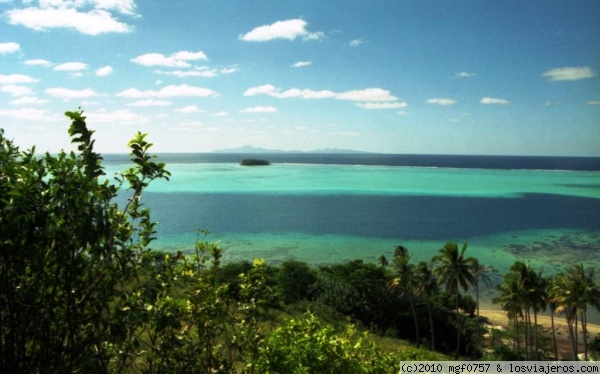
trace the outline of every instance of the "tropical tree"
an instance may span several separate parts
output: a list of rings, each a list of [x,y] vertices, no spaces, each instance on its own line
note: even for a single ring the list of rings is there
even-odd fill
[[[385,255],[381,255],[378,259],[378,263],[380,266],[385,268],[386,267],[389,265],[389,261],[387,259]]]
[[[572,344],[573,359],[577,360],[578,336],[577,332],[578,318],[581,319],[584,348],[584,357],[586,360],[588,355],[587,348],[587,314],[588,306],[594,307],[600,310],[600,289],[596,282],[594,268],[587,272],[582,264],[575,264],[567,270],[567,274],[559,274],[556,278],[556,283],[551,291],[551,300],[557,304],[557,311],[561,312],[565,312]]]
[[[556,288],[556,278],[553,277],[546,280],[546,285],[547,303],[550,310],[553,346],[554,360],[558,360],[558,353],[557,348],[556,333],[554,316],[556,312],[557,307],[557,303],[553,293]]]
[[[489,265],[484,265],[480,264],[478,260],[474,258],[472,262],[472,271],[475,281],[474,285],[476,294],[477,315],[478,319],[480,315],[479,309],[480,310],[479,300],[480,282],[482,282],[486,287],[490,287],[492,284],[492,278],[490,277],[490,273],[496,271],[493,267]]]
[[[408,301],[411,309],[415,330],[417,349],[420,344],[420,338],[418,322],[414,304],[415,290],[416,287],[414,266],[409,263],[410,256],[408,252],[404,247],[399,246],[396,248],[404,248],[404,249],[400,251],[396,250],[393,262],[394,276],[389,283],[389,287],[398,291],[401,297]]]
[[[504,274],[503,282],[497,286],[497,290],[500,292],[500,296],[494,299],[493,303],[501,304],[502,309],[507,312],[508,318],[513,320],[514,329],[515,333],[513,343],[513,347],[520,358],[519,322],[519,318],[523,318],[524,300],[524,293],[523,286],[518,277],[513,273]]]
[[[448,243],[439,251],[439,255],[434,258],[437,266],[435,270],[438,277],[438,284],[443,285],[449,291],[453,292],[455,296],[456,327],[457,339],[455,356],[458,359],[460,352],[460,337],[461,333],[460,324],[460,316],[459,305],[460,289],[467,291],[470,285],[474,284],[475,280],[472,271],[473,257],[465,257],[467,246],[465,242],[460,250],[456,243]]]
[[[422,296],[427,304],[430,328],[431,350],[435,350],[435,340],[434,323],[431,306],[431,299],[438,291],[437,279],[430,265],[425,262],[420,262],[415,269],[415,273],[416,283],[415,281],[417,295]]]
[[[512,265],[510,269],[514,276],[514,281],[519,282],[522,286],[520,289],[522,293],[521,298],[525,320],[525,352],[528,359],[533,352],[535,360],[537,357],[539,348],[538,341],[538,332],[537,315],[541,310],[545,310],[547,297],[546,292],[546,282],[539,272],[537,272],[528,264],[518,261]],[[533,312],[534,317],[533,328],[531,321],[531,312]]]
[[[106,179],[101,157],[94,149],[93,130],[88,129],[82,110],[65,114],[72,121],[68,131],[78,152],[36,155],[35,148],[22,152],[0,132],[0,372],[92,372],[105,371],[109,360],[104,349],[119,339],[114,328],[120,324],[112,308],[129,293],[126,284],[137,278],[138,262],[147,255],[150,243],[154,240],[155,226],[141,200],[142,192],[153,179],[168,179],[169,174],[164,164],[155,162],[148,152],[152,144],[145,140],[146,135],[138,133],[129,144],[133,167],[124,172],[115,186]],[[115,201],[119,188],[123,186],[129,190],[130,199],[122,210]]]

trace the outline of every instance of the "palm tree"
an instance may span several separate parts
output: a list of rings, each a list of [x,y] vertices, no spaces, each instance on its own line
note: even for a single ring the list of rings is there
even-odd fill
[[[556,289],[556,278],[548,278],[546,284],[547,303],[550,309],[551,322],[553,343],[554,360],[556,361],[558,360],[558,356],[556,338],[556,333],[554,319],[554,315],[556,311],[557,307],[557,302],[556,302],[554,293]]]
[[[547,297],[546,292],[546,282],[539,272],[537,272],[528,264],[518,261],[512,265],[510,269],[515,276],[517,281],[521,283],[523,295],[523,305],[525,313],[525,349],[527,358],[530,358],[528,353],[534,350],[535,354],[534,358],[537,359],[538,352],[539,348],[538,343],[538,332],[537,315],[541,310],[545,310]],[[533,311],[534,318],[533,329],[531,326],[531,311]]]
[[[456,243],[447,243],[439,252],[440,254],[434,258],[437,264],[435,271],[438,276],[438,284],[445,286],[446,290],[453,292],[455,296],[457,338],[456,357],[458,359],[460,351],[460,322],[459,307],[460,287],[465,291],[476,281],[471,271],[472,267],[473,257],[465,258],[465,252],[467,248],[466,242],[460,251]]]
[[[381,255],[378,260],[378,264],[384,268],[388,266],[389,264],[389,263],[385,255]]]
[[[512,318],[515,331],[515,337],[513,342],[513,346],[516,350],[518,355],[520,355],[519,328],[518,321],[519,317],[523,317],[524,295],[524,290],[523,285],[519,278],[513,273],[504,274],[504,281],[496,287],[500,293],[500,296],[494,299],[493,303],[501,304],[502,309],[507,312],[509,319]]]
[[[560,272],[555,278],[551,289],[549,293],[549,300],[556,305],[556,313],[565,313],[571,345],[573,360],[577,360],[577,348],[578,346],[576,330],[573,325],[576,323],[576,311],[574,299],[575,299],[572,281],[571,277]]]
[[[414,291],[415,287],[414,276],[414,266],[408,263],[410,257],[406,250],[403,255],[394,256],[393,267],[394,265],[395,276],[389,283],[389,287],[399,291],[401,297],[408,301],[410,306],[415,328],[416,340],[416,346],[419,347],[420,343],[420,338],[418,322],[414,305]]]
[[[569,282],[567,284],[573,298],[573,305],[575,309],[575,319],[577,319],[577,312],[579,312],[581,321],[584,347],[584,359],[588,360],[587,339],[587,313],[588,305],[600,309],[600,289],[596,283],[594,269],[591,269],[587,274],[584,268],[583,264],[575,264],[568,271]]]
[[[477,259],[473,259],[472,266],[472,271],[475,281],[474,285],[475,287],[476,294],[477,316],[478,320],[480,315],[479,311],[480,307],[479,298],[479,284],[480,280],[486,287],[490,287],[492,284],[492,280],[488,273],[495,271],[494,267],[487,265],[481,265]]]
[[[431,308],[431,298],[438,290],[437,280],[430,265],[425,262],[420,262],[416,268],[415,275],[417,279],[416,288],[417,295],[423,295],[425,299],[428,311],[430,327],[431,350],[435,350],[435,338],[433,318]]]

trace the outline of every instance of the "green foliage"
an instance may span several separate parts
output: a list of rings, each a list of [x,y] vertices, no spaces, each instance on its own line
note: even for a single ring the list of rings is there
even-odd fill
[[[399,361],[394,357],[381,351],[369,338],[367,334],[359,335],[352,325],[348,325],[343,333],[338,333],[329,325],[323,323],[310,314],[291,320],[279,327],[267,338],[256,366],[258,372],[281,373],[387,373],[399,372]]]
[[[289,304],[297,302],[304,299],[308,300],[313,298],[314,287],[317,280],[316,272],[308,266],[305,262],[290,260],[282,263],[277,272],[275,278],[279,294],[283,302]]]
[[[82,111],[65,113],[72,121],[69,132],[80,153],[35,156],[34,149],[22,152],[0,132],[0,251],[2,258],[0,267],[0,371],[5,372],[22,372],[84,369],[88,371],[102,371],[107,369],[109,357],[104,354],[104,346],[113,344],[115,327],[121,323],[114,318],[111,306],[128,296],[124,286],[137,277],[137,260],[147,252],[149,243],[154,239],[155,225],[139,200],[142,191],[152,179],[169,177],[164,165],[151,162],[147,152],[152,145],[144,141],[145,135],[140,134],[131,142],[132,160],[137,166],[125,172],[118,186],[99,179],[104,173],[101,163],[102,158],[94,151],[93,131],[88,130]],[[125,180],[127,188],[136,191],[124,212],[112,201]]]

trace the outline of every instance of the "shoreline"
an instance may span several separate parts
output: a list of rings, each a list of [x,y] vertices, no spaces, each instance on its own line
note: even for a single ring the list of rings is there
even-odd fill
[[[556,332],[557,344],[559,355],[559,359],[565,360],[571,360],[571,348],[566,319],[561,315],[555,316],[554,321]],[[505,312],[501,310],[484,309],[480,309],[480,316],[486,319],[486,325],[495,328],[506,330],[511,325]],[[549,346],[550,348],[549,352],[552,354],[551,328],[551,318],[546,315],[538,315],[538,324],[550,338]],[[588,343],[598,335],[600,334],[600,324],[587,323],[588,339]],[[578,344],[578,353],[582,356],[584,348],[581,333],[581,325],[579,325],[578,331],[579,335]]]

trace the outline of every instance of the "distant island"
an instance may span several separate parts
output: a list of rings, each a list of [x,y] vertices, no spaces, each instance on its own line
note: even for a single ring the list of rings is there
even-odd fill
[[[245,159],[240,162],[240,165],[245,166],[266,166],[270,165],[270,162],[266,160],[260,159]]]
[[[291,153],[300,154],[304,153],[319,154],[367,154],[373,152],[367,152],[354,150],[344,149],[330,148],[313,150],[309,151],[289,150],[279,150],[260,148],[254,147],[250,145],[246,145],[241,147],[218,150],[213,151],[212,153],[216,153],[229,154],[233,153],[252,154],[263,154],[286,153]]]

